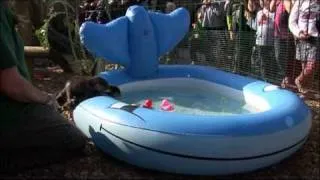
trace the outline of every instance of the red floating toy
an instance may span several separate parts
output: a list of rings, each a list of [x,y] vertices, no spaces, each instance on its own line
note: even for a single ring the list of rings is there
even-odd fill
[[[174,105],[171,103],[170,103],[168,99],[163,99],[160,106],[161,110],[168,111],[173,111],[174,109]]]
[[[148,108],[151,109],[153,104],[151,99],[146,99],[144,102],[143,106],[144,108]]]

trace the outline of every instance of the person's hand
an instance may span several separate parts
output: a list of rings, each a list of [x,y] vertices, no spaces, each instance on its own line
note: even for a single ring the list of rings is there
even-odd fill
[[[299,33],[299,37],[298,38],[302,40],[305,40],[309,38],[309,37],[308,33],[304,31],[300,31]]]
[[[224,10],[226,11],[228,6],[230,2],[230,0],[226,0],[224,6]]]
[[[266,21],[267,19],[267,15],[265,14],[263,14],[261,18],[261,21]]]
[[[48,94],[47,100],[46,100],[45,104],[52,107],[54,110],[58,112],[58,111],[60,107],[60,106],[56,99],[56,96],[52,94]]]
[[[235,34],[231,31],[229,31],[230,40],[234,40],[235,38]]]
[[[247,11],[244,12],[244,17],[248,20],[250,17],[251,19],[250,13]]]

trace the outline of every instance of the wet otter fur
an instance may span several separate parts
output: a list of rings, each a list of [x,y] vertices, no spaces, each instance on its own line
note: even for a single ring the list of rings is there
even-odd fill
[[[109,84],[108,82],[100,77],[92,77],[94,78],[87,79],[83,78],[75,80],[70,81],[72,80],[67,81],[64,88],[56,95],[56,99],[61,108],[60,110],[63,111],[67,110],[68,111],[73,111],[74,108],[84,100],[98,96],[106,96],[117,97],[121,95],[120,89],[118,87],[110,85]]]

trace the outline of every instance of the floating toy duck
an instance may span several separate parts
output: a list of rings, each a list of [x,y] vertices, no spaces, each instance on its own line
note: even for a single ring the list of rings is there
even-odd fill
[[[146,108],[152,109],[153,103],[151,99],[147,99],[143,102],[145,103],[142,105],[145,109]]]
[[[174,105],[167,99],[163,99],[160,106],[160,109],[164,111],[174,111]]]

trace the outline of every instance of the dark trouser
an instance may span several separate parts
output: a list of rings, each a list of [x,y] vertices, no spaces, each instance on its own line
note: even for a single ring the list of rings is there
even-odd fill
[[[275,71],[273,67],[274,67],[274,48],[271,46],[261,46],[257,45],[256,48],[260,64],[260,77],[264,80],[273,79]]]
[[[242,74],[247,74],[251,73],[251,53],[253,45],[254,47],[255,37],[255,33],[252,31],[241,31],[236,33],[235,42],[235,51],[234,58],[235,58],[234,62],[233,71]]]
[[[225,30],[223,29],[221,30],[216,30],[216,40],[215,45],[213,50],[215,59],[215,66],[221,68],[227,68],[228,64],[226,61],[226,60],[228,56],[228,50],[229,46],[227,37],[227,33],[229,33]]]
[[[200,50],[204,52],[207,64],[219,67],[221,66],[221,61],[226,59],[223,57],[226,53],[224,52],[227,47],[226,36],[226,32],[224,27],[220,27],[222,28],[205,28],[204,33],[204,42],[203,50]]]
[[[31,168],[35,166],[56,162],[66,159],[72,155],[80,155],[86,143],[86,139],[80,131],[73,125],[50,107],[45,105],[35,104],[30,104],[25,108],[21,114],[21,117],[15,127],[0,134],[0,173],[16,172],[27,168]]]
[[[214,55],[215,55],[216,43],[216,30],[204,30],[204,49],[199,52],[203,51],[205,56],[206,61],[205,64],[210,65],[214,65],[216,58]]]
[[[226,34],[225,27],[221,27],[217,28],[205,28],[199,33],[199,37],[197,38],[193,38],[190,49],[192,61],[195,61],[196,64],[209,65],[219,67],[223,66],[221,62],[225,63],[225,58],[226,54],[225,52],[227,48],[227,39]],[[200,60],[196,53],[202,53],[200,54],[204,55],[205,60],[201,59]]]
[[[195,64],[202,64],[204,63],[202,59],[201,58],[197,56],[197,53],[205,54],[206,53],[205,49],[206,49],[205,41],[203,37],[199,37],[197,38],[193,38],[191,41],[191,45],[190,50],[192,62],[193,60]]]
[[[275,58],[276,60],[278,69],[280,73],[281,78],[288,77],[292,78],[293,76],[293,69],[294,67],[292,65],[294,61],[295,57],[295,50],[294,39],[285,39],[275,38],[274,41]]]

